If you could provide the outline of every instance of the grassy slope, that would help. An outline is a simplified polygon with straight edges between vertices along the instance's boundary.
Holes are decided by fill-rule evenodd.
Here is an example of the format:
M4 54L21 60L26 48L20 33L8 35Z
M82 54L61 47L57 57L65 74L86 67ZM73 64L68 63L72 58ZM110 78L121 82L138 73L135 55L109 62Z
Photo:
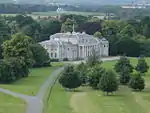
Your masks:
M31 69L31 71L29 77L25 78L22 79L17 81L12 84L0 84L0 87L3 88L8 89L12 91L25 94L32 95L36 95L40 87L44 82L50 75L54 69L58 68L61 64L55 63L54 63L52 67L40 68Z
M25 104L27 104L20 99L16 98L15 98L11 96L7 95L3 93L0 93L0 113L24 113L25 109Z
M150 77L148 76L150 72L150 69L149 71L144 78L146 82L146 87L143 92L132 92L131 89L128 88L123 86L120 86L119 90L115 95L111 96L105 96L103 92L99 91L92 90L91 88L86 88L88 87L81 88L81 92L77 92L73 93L66 92L62 89L58 83L55 86L52 93L51 98L51 99L48 104L48 108L46 113L52 112L55 113L92 113L90 112L97 113L150 113L150 108L149 110L150 102ZM102 66L106 68L113 69L114 65L115 65L116 61L110 61L102 64ZM137 59L132 57L131 62L134 66L137 64ZM147 62L150 66L150 58L147 58Z
M72 110L69 104L70 102L69 103L72 93L70 92L65 92L63 88L58 84L60 83L56 83L53 88L51 95L46 108L47 108L44 113L51 113L49 112L54 113L72 113Z

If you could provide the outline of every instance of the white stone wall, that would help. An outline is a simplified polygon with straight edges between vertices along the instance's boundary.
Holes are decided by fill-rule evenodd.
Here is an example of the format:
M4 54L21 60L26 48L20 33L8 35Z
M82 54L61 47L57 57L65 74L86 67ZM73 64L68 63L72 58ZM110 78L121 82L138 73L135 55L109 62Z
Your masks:
M108 56L109 54L109 44L107 40L105 39L97 39L89 35L85 34L76 35L78 34L69 35L69 37L64 37L68 35L64 34L56 34L56 36L59 35L59 37L55 37L55 35L53 35L49 41L46 41L39 43L48 51L50 58L55 59L59 59L61 62L64 58L68 58L70 60L75 60L79 58L80 59L85 59L89 56L91 55L93 48L97 53L98 55L103 56ZM83 36L85 35L85 37Z

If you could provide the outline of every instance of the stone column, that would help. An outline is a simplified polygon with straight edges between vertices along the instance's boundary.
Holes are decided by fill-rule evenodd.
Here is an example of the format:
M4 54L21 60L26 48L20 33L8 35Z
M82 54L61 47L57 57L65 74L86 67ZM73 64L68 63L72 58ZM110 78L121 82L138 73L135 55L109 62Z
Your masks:
M82 46L82 58L84 58L84 46Z
M76 57L80 58L80 46L78 46L78 51L77 49L78 55L77 53L78 56Z
M87 56L87 45L86 47L86 58Z
M84 56L83 54L84 58L83 56L84 59L86 55L85 52L86 49L85 46L82 47L84 48L83 51Z

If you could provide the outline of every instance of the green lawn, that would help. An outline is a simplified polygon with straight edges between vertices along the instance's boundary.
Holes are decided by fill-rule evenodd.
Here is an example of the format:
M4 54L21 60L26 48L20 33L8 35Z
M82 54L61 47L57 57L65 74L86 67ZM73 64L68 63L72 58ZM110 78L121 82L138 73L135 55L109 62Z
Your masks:
M52 67L40 68L31 69L31 71L29 77L25 78L22 79L15 82L11 84L0 84L0 87L3 88L8 89L12 91L25 94L32 95L36 95L39 90L40 87L44 82L50 75L55 69L63 65L62 63L52 63Z
M120 86L118 91L113 95L109 96L106 96L103 92L94 90L88 87L80 87L78 92L66 92L57 82L52 91L51 97L50 99L45 113L50 113L48 112L57 113L150 113L150 108L149 110L150 102L150 68L149 71L144 78L146 82L146 88L141 92L133 92L132 90L125 86ZM103 63L102 66L109 69L113 69L114 65L115 65L116 61L109 61ZM137 58L130 58L131 62L134 67L137 63ZM147 63L150 65L150 58L146 58Z
M23 102L23 100L16 98L13 97L9 95L3 94L5 93L0 93L0 113L24 113L25 111L25 104L27 103Z
M72 93L73 92L65 92L63 88L58 84L60 83L56 83L53 88L52 91L50 98L49 98L47 106L45 106L45 112L43 113L51 113L49 112L54 113L72 113L72 108L71 108L69 103Z

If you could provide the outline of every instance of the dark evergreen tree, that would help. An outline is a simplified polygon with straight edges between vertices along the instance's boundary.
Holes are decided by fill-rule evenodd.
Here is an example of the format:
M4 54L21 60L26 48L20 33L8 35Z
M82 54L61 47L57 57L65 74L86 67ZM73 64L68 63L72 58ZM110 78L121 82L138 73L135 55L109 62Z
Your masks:
M111 70L107 70L102 76L100 80L100 81L99 85L98 85L101 90L108 93L106 94L108 95L111 91L111 93L115 91L117 91L118 87L118 82L116 78L116 74Z
M33 59L35 62L33 65L33 67L37 67L50 66L50 60L48 52L39 44L31 44L30 46L31 52L32 50Z
M128 67L124 67L122 70L122 72L120 72L120 83L125 85L125 84L129 83L131 77L130 70Z
M141 77L141 73L135 73L131 79L129 83L129 87L133 88L131 89L142 91L143 90L145 86L145 82L143 78Z
M88 68L86 64L82 62L81 64L80 62L80 64L76 66L76 72L77 70L80 74L80 77L83 85L84 85L88 82L87 69Z
M79 76L79 73L76 71L75 71L73 66L69 65L65 67L64 72L63 72L61 77L59 79L59 83L64 87L70 89L74 89L80 86L81 86L82 82Z
M97 89L98 88L98 84L101 77L104 73L105 71L105 69L101 67L101 66L97 64L97 65L94 66L89 68L87 72L89 80L89 84L92 88Z
M138 59L138 63L136 67L136 70L140 72L140 73L144 73L148 71L149 67L147 63L144 58L145 57L141 57Z
M133 72L133 67L130 63L130 61L127 57L123 56L119 58L121 59L116 62L118 63L116 63L114 68L117 73L121 73L122 72L124 68L128 68L128 72L131 72L129 73Z

